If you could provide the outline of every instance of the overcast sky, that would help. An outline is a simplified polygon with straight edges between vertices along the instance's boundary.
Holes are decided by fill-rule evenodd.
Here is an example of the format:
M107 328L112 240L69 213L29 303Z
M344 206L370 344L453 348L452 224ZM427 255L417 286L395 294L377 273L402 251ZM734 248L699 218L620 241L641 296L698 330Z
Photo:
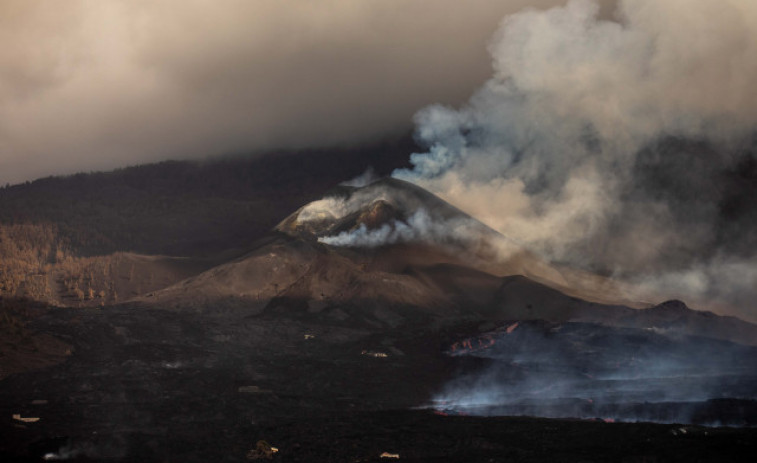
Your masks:
M355 143L411 129L414 112L431 103L459 105L492 74L487 44L503 16L530 6L540 8L564 3L556 0L116 0L1 0L0 9L0 183L19 182L53 174L106 169L165 159L187 158L268 148L315 146Z

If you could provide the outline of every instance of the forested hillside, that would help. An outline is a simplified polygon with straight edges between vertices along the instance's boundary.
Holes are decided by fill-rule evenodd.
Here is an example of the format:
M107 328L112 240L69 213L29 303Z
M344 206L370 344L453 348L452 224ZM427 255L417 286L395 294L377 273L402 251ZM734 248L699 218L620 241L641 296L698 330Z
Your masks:
M212 264L211 260L162 256L151 256L120 252L97 256L77 256L71 252L67 239L59 234L56 226L48 224L16 224L12 225L0 225L0 298L24 298L56 305L77 306L98 306L110 304L161 288L200 272Z

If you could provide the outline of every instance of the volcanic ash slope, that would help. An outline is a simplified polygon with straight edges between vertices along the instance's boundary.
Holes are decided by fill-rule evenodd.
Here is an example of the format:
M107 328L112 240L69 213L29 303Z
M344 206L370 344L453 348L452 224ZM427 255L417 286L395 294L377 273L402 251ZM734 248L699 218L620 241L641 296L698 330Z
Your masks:
M741 342L757 339L757 327L733 318L687 309L672 313L666 304L650 310L635 310L653 306L628 300L623 286L609 279L583 271L552 265L523 249L519 245L423 189L398 179L383 179L362 187L340 186L321 199L304 206L284 220L247 255L137 300L157 307L217 311L232 308L251 315L284 310L297 313L321 313L339 318L352 315L365 316L376 322L393 326L414 316L459 317L496 321L509 320L588 321L624 326L683 330L688 334L705 335L725 339L735 335Z

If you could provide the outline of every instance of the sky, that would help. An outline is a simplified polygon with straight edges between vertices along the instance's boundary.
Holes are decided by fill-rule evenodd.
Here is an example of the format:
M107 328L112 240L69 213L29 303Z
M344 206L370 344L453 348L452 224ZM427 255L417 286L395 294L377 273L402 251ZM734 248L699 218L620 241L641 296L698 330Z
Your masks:
M245 0L198 0L1 0L0 9L0 184L21 182L48 175L107 169L167 159L181 159L278 148L322 147L362 143L412 130L414 113L430 103L461 105L493 72L487 44L504 16L527 7L542 8L563 3L555 0Z

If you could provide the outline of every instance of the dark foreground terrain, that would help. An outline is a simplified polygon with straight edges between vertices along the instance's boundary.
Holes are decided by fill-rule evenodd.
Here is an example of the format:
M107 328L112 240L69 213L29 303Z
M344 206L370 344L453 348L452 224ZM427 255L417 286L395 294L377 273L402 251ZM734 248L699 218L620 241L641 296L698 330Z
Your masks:
M757 448L757 429L746 427L713 428L694 425L637 423L610 423L597 419L541 419L522 417L491 417L455 416L422 408L446 381L486 359L444 354L454 341L481 330L470 320L440 321L418 315L398 331L379 319L356 318L356 307L315 314L280 305L253 317L236 308L187 313L133 306L97 309L27 308L14 314L23 319L25 334L9 352L24 353L28 362L52 355L35 347L35 336L48 335L70 346L70 353L50 367L10 375L0 381L0 461L17 461L244 461L260 439L279 449L274 461L394 461L382 453L400 455L400 461L612 461L635 462L691 461L752 461ZM755 416L754 401L730 399L699 404L699 413L735 419Z
M386 178L364 186L343 185L292 213L255 243L215 237L240 252L226 251L209 260L120 254L106 261L54 252L57 267L28 268L37 278L81 294L77 307L68 309L70 298L42 297L35 302L15 298L31 291L14 291L0 298L0 461L216 462L258 460L318 462L417 461L580 461L584 462L753 461L757 439L757 326L732 317L692 310L681 301L629 306L619 286L604 277L549 264L428 192L408 183ZM28 247L18 239L7 256L15 256ZM30 261L47 262L44 253L28 256ZM10 236L23 236L28 228L16 227ZM431 236L414 236L421 230L437 230ZM383 235L381 247L371 241Z

